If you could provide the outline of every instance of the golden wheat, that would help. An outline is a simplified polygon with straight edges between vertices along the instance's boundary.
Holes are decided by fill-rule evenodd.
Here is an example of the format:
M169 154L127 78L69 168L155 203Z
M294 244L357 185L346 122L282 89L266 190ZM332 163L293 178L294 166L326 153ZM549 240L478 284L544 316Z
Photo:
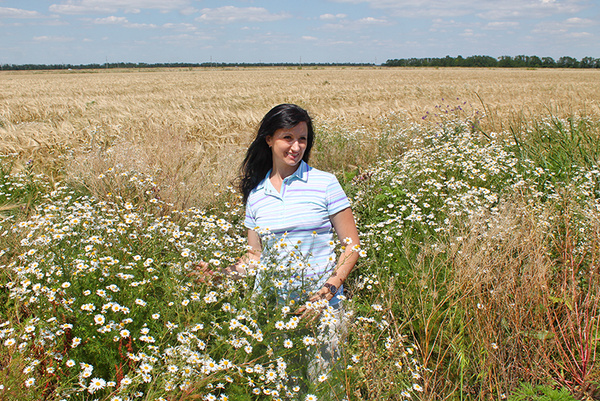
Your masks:
M343 123L352 126L371 126L393 111L415 121L438 105L454 105L466 101L481 109L479 98L483 100L488 111L503 119L514 113L568 113L578 109L592 115L598 113L600 104L600 82L597 78L597 71L579 70L447 69L333 68L311 69L264 69L207 70L203 69L94 71L88 72L1 72L0 79L3 88L0 109L0 124L2 128L2 152L23 150L47 146L80 146L95 141L109 141L116 138L143 139L149 131L172 130L185 133L189 139L206 140L218 143L244 143L252 133L258 120L273 105L284 102L294 102L306 107L321 122Z
M225 182L232 177L261 117L274 105L285 102L297 103L311 111L318 127L327 125L350 131L360 128L363 136L377 135L381 128L381 120L393 113L408 124L419 122L426 112L435 113L437 105L453 107L465 103L488 117L485 122L489 129L500 130L507 121L530 115L551 114L562 116L576 112L594 116L600 115L600 83L596 71L574 70L343 68L232 68L228 69L166 69L32 72L0 72L0 153L18 153L24 158L41 158L51 162L67 151L76 153L76 162L68 169L75 175L93 175L112 163L148 172L162 170L170 182L188 182L185 191L191 191L189 184L197 179L201 188L208 182Z

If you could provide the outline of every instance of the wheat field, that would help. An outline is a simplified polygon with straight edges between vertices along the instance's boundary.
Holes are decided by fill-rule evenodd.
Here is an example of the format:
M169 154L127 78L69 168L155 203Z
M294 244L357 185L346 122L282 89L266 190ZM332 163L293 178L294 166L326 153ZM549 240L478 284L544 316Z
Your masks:
M227 143L247 140L261 116L274 105L285 102L298 103L308 109L319 122L339 123L350 126L372 126L393 111L416 121L435 106L447 102L466 101L481 109L480 98L491 112L501 118L520 113L544 114L549 111L560 114L576 110L595 115L600 111L600 82L597 71L585 70L448 69L337 68L291 69L241 69L122 70L35 72L0 72L2 87L0 102L1 152L22 151L38 147L58 145L76 146L88 143L95 136L95 140L108 140L112 138L142 138L150 131L174 130L194 139Z
M67 154L74 160L64 172L76 176L92 176L115 164L150 173L160 170L167 182L187 183L177 191L198 192L190 187L205 188L207 182L224 183L231 179L260 118L274 105L285 102L297 103L309 110L318 127L359 133L359 140L379 135L383 120L392 115L407 125L424 123L423 116L437 111L436 106L453 107L458 105L484 116L485 129L501 131L512 121L540 115L600 115L600 80L595 70L452 69L347 68L289 68L170 69L16 72L0 71L0 154L18 153L22 160L37 159L54 166L59 158Z
M224 267L246 252L240 197L224 185L232 182L259 120L275 104L292 101L308 109L315 121L316 137L310 164L336 174L350 198L366 255L348 281L350 326L343 369L334 369L319 391L324 394L343 382L346 399L518 400L531 383L537 391L563 390L561 399L598 399L600 214L600 80L594 70L327 68L243 68L237 69L172 69L32 72L0 72L0 237L1 305L0 399L84 398L92 393L99 399L176 397L180 399L256 399L254 388L280 385L264 374L282 354L299 373L307 364L285 345L270 347L285 338L301 348L313 323L284 332L277 325L289 316L277 301L264 303L235 281L196 282L189 273L200 259ZM187 368L196 350L223 368L220 372L198 370L189 381ZM237 332L241 321L258 323L260 336ZM138 354L123 355L134 343ZM242 337L250 348L235 346ZM266 271L277 272L280 262Z

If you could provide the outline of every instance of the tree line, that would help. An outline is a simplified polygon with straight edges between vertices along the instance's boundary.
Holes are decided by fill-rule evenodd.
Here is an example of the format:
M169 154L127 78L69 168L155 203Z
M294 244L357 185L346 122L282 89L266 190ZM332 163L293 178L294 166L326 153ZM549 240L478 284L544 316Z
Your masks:
M390 59L380 65L387 67L486 67L531 68L600 68L600 58L584 57L580 60L565 55L556 60L551 57L545 57L518 55L513 57L509 56L494 57L477 55L464 58L460 55L456 57L447 56L443 58L414 58ZM377 66L373 63L265 63L261 62L255 63L218 63L214 62L192 63L149 63L119 62L118 63L66 64L0 64L0 70L79 70L149 68L177 68L218 67L222 68L243 67L324 67L332 66L351 67L357 67Z
M460 55L456 57L447 56L443 58L421 58L389 59L382 65L392 67L492 67L525 68L600 68L600 58L584 57L580 60L568 56L564 56L555 61L552 57L545 57L518 55L513 57L509 56L503 56L496 58L489 56L471 56L464 58Z
M230 67L313 67L340 66L373 66L376 64L368 63L261 63L218 63L214 62L192 63L145 63L119 62L117 63L93 64L81 64L77 65L71 64L6 64L0 65L0 70L80 70L109 69L148 68L176 68L217 67L225 68Z

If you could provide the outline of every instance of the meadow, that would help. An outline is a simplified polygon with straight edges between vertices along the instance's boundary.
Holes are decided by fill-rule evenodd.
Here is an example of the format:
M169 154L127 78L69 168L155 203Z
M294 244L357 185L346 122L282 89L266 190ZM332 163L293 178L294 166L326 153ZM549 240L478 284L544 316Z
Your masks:
M228 400L279 399L563 400L599 398L600 305L600 82L596 71L558 70L335 68L249 68L24 72L0 72L0 285L0 396L4 399L37 400ZM244 252L243 207L232 183L258 121L274 104L294 102L308 109L315 121L317 134L311 165L335 173L351 199L361 235L361 259L348 284L344 315L348 332L338 367L311 378L308 369L322 335L335 317L325 308L319 322L304 322L294 315L295 302L277 303L272 292L257 296L253 290L257 271L265 289L294 275L267 260L249 267L250 277L238 281L222 278L200 283L190 274L201 259L215 267L226 266Z

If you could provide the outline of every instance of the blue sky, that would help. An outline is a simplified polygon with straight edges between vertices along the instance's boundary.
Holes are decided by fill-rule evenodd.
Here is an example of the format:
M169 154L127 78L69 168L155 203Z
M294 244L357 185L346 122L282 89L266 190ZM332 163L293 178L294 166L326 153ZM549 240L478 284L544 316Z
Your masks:
M570 56L580 59L586 56L600 58L600 0L269 0L0 0L0 64L52 64L59 63L82 64L126 61L151 63L164 62L362 62L381 63L393 58L487 55L495 57L506 55Z

